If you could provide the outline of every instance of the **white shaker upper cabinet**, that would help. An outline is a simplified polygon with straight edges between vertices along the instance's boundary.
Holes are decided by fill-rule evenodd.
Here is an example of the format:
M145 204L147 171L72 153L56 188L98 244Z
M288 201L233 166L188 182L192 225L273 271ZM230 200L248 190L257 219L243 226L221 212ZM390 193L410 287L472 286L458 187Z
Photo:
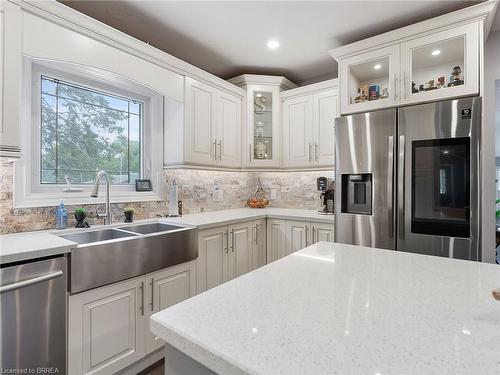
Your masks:
M376 109L395 106L399 103L398 92L398 83L400 68L400 49L399 45L396 45L378 49L356 55L341 60L339 68L340 74L341 113L344 114L370 111Z
M185 158L187 163L191 164L212 165L217 164L216 152L217 152L215 120L215 111L216 91L210 86L186 77L185 92L185 131L186 153Z
M314 129L314 162L316 167L332 167L334 163L334 159L335 151L334 147L335 125L335 118L339 117L338 110L339 107L337 90L332 90L319 93L313 95Z
M284 101L283 106L283 123L284 167L301 167L312 166L314 159L313 118L313 105L312 94L307 96L299 97Z
M402 97L401 102L405 104L443 99L476 94L479 92L479 23L475 22L410 40L401 44L402 76Z
M217 131L216 138L216 152L218 165L225 167L241 167L241 141L242 111L242 98L227 93L219 92L217 98L216 127Z

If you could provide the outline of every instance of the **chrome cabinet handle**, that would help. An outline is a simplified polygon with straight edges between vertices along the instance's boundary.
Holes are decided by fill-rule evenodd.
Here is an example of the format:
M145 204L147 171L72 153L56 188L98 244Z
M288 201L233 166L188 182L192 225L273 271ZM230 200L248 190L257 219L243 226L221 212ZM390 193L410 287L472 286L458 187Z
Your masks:
M306 246L308 246L308 231L309 229L307 224L305 227L305 231L306 239L305 237Z
M315 244L317 242L316 237L316 227L314 226L312 226L312 243Z
M395 72L394 77L394 101L397 101L397 76Z
M214 150L214 154L213 156L214 160L217 160L217 142L215 139L213 143Z
M219 160L221 160L222 148L222 140L219 140L219 144L218 142L219 148Z
M388 184L387 193L388 220L388 224L389 237L393 237L394 226L393 197L393 186L394 180L393 182L394 160L394 141L393 136L388 136L388 147L387 180L387 186Z
M404 71L403 74L403 87L404 85L403 91L404 99L408 98L407 97L407 92L408 88L407 86L406 71Z
M150 303L151 311L154 311L154 279L152 278L150 283L151 289L151 301Z
M314 145L315 149L314 151L315 155L315 160L318 161L319 159L319 155L318 148L319 150L318 144L316 141Z
M6 285L0 287L0 293L8 292L14 290L29 286L46 281L59 277L63 275L63 271L60 270L26 280Z
M400 134L399 141L399 149L398 172L398 188L399 186L398 195L399 219L399 237L404 240L405 234L404 224L405 216L404 218L405 210L404 204L405 188L405 180L404 176L405 166L405 136Z
M309 144L309 150L308 148L309 157L309 162L312 162L312 158L311 151L312 146L310 142Z
M252 144L249 144L249 160L251 163L252 159Z
M144 305L145 301L144 294L144 281L142 281L141 284L140 288L141 294L141 305L140 307L141 315L144 316Z
M234 229L232 229L231 232L231 249L234 254Z
M229 245L228 241L229 241L228 237L228 233L227 232L223 232L225 233L223 234L225 238L225 247L224 244L224 239L223 242L223 247L227 255L228 253L228 249Z
M254 241L257 245L257 225L256 223L253 227L253 234Z

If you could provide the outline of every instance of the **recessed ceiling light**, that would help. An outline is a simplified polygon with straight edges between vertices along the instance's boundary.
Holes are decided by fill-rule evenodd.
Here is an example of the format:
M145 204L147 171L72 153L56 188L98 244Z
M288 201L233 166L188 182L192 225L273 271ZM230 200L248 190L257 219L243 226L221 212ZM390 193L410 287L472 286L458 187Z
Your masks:
M267 44L267 46L268 48L273 50L277 49L280 45L278 41L273 39L274 40L269 40Z
M382 65L381 64L377 64L372 67L376 70L377 70L381 69Z
M441 52L441 51L437 49L433 51L432 50L432 55L435 56L439 55Z

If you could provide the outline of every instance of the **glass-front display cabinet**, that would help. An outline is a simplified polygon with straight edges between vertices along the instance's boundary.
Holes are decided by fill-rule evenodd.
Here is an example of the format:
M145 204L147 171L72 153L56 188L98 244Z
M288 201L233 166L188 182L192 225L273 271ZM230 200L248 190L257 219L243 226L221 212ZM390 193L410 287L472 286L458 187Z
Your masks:
M364 53L342 60L340 64L341 90L341 114L363 112L379 108L394 106L397 102L397 82L399 71L399 45L396 45Z
M477 94L479 89L478 85L479 69L478 58L479 54L478 33L478 27L477 22L411 40L401 45L403 82L402 81L402 104L449 98L453 97Z
M297 86L285 78L280 76L249 75L245 74L231 79L228 81L246 90L247 102L246 113L246 148L244 158L247 167L254 168L276 168L281 166L281 133L280 129L281 107L280 92L289 89L294 88Z
M252 125L253 129L252 134L253 142L251 152L251 157L257 160L273 160L273 144L275 141L275 136L273 139L273 93L270 91L263 91L257 90L253 92L253 102L254 106L253 111L253 121Z

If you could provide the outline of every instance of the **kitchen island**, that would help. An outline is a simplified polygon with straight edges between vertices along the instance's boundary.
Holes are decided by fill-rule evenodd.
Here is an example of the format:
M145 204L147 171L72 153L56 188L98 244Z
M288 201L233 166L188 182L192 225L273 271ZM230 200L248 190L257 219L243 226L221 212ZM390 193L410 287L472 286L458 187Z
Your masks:
M166 373L173 374L361 374L500 374L500 303L491 297L492 290L500 286L500 266L496 265L362 247L332 243L320 242L153 315L151 319L151 331L166 341Z

